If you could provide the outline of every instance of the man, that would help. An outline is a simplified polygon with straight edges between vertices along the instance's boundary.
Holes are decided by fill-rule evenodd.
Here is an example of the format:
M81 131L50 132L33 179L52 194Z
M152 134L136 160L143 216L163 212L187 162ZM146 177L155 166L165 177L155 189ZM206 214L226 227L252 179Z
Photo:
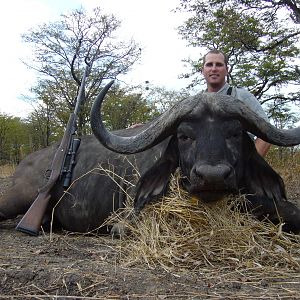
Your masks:
M230 95L241 100L247 104L251 109L264 119L268 121L268 117L267 117L258 100L247 90L242 88L230 87L226 80L228 73L228 60L226 55L222 52L215 49L208 52L203 58L203 64L202 73L206 81L207 87L207 92L213 92ZM272 145L264 141L259 138L255 139L255 145L258 153L262 156L265 156L271 146Z

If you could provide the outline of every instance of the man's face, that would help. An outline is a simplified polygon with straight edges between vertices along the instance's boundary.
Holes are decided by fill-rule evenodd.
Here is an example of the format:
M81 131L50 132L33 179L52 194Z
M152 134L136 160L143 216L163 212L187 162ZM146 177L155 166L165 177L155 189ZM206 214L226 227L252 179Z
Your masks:
M224 60L224 56L220 53L221 54L208 53L205 58L205 62L202 71L202 73L207 83L208 91L210 92L214 91L215 92L222 88L225 83L226 79L225 79L228 73L228 70Z

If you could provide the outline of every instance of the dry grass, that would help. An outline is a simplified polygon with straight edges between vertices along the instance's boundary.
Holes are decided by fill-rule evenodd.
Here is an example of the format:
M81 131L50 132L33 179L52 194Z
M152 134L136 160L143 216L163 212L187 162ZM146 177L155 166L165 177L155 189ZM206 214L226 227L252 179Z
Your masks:
M5 165L1 165L0 168L0 178L4 178L12 176L15 170L16 166L11 164L7 164Z
M235 199L226 199L213 205L209 205L192 198L178 186L178 177L172 179L170 192L161 202L149 205L137 217L131 214L132 210L130 206L122 211L116 212L107 222L111 224L118 222L122 223L127 229L125 238L117 245L121 261L126 266L138 264L144 264L151 268L159 266L168 271L174 272L188 270L198 272L211 272L216 269L225 268L237 270L254 269L260 272L267 270L282 270L295 271L300 270L300 241L298 236L282 232L281 225L276 226L268 222L259 222L249 214L240 212L238 207L244 204L246 200L242 197Z
M279 158L278 151L275 151L277 150L271 148L271 150L268 154L266 158L269 164L282 176L284 180L288 180L292 177L298 177L300 173L300 151L295 152L293 156L289 154L290 155L286 155L281 159Z

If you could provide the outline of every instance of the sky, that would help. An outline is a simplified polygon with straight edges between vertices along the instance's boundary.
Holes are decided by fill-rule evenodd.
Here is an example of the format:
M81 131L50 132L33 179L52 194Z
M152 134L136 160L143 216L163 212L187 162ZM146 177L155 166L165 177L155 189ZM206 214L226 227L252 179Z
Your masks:
M127 84L142 84L147 81L156 86L161 86L170 89L182 89L189 83L177 77L188 70L181 60L191 57L199 57L198 50L187 46L177 33L176 28L183 23L184 17L171 11L177 5L179 0L153 0L149 1L131 0L12 0L2 2L0 14L0 32L2 40L0 50L1 66L0 79L1 85L0 112L19 117L26 117L33 107L23 99L30 94L29 89L35 85L36 74L22 63L33 53L29 45L22 42L21 35L39 24L52 22L59 19L62 13L67 13L82 6L88 10L98 6L102 7L104 13L113 14L122 22L118 37L125 40L132 38L142 46L142 59L127 76L122 78Z

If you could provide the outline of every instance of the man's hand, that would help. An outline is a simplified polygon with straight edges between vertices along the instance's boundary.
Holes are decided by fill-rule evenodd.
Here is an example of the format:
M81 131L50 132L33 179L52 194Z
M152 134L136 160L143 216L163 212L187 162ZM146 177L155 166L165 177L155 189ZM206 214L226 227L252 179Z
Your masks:
M268 143L259 138L258 137L255 141L255 146L258 153L263 157L267 154L268 151L271 146L272 145Z
M138 124L134 124L128 127L129 128L134 128L139 127L145 124L141 123L136 123Z

